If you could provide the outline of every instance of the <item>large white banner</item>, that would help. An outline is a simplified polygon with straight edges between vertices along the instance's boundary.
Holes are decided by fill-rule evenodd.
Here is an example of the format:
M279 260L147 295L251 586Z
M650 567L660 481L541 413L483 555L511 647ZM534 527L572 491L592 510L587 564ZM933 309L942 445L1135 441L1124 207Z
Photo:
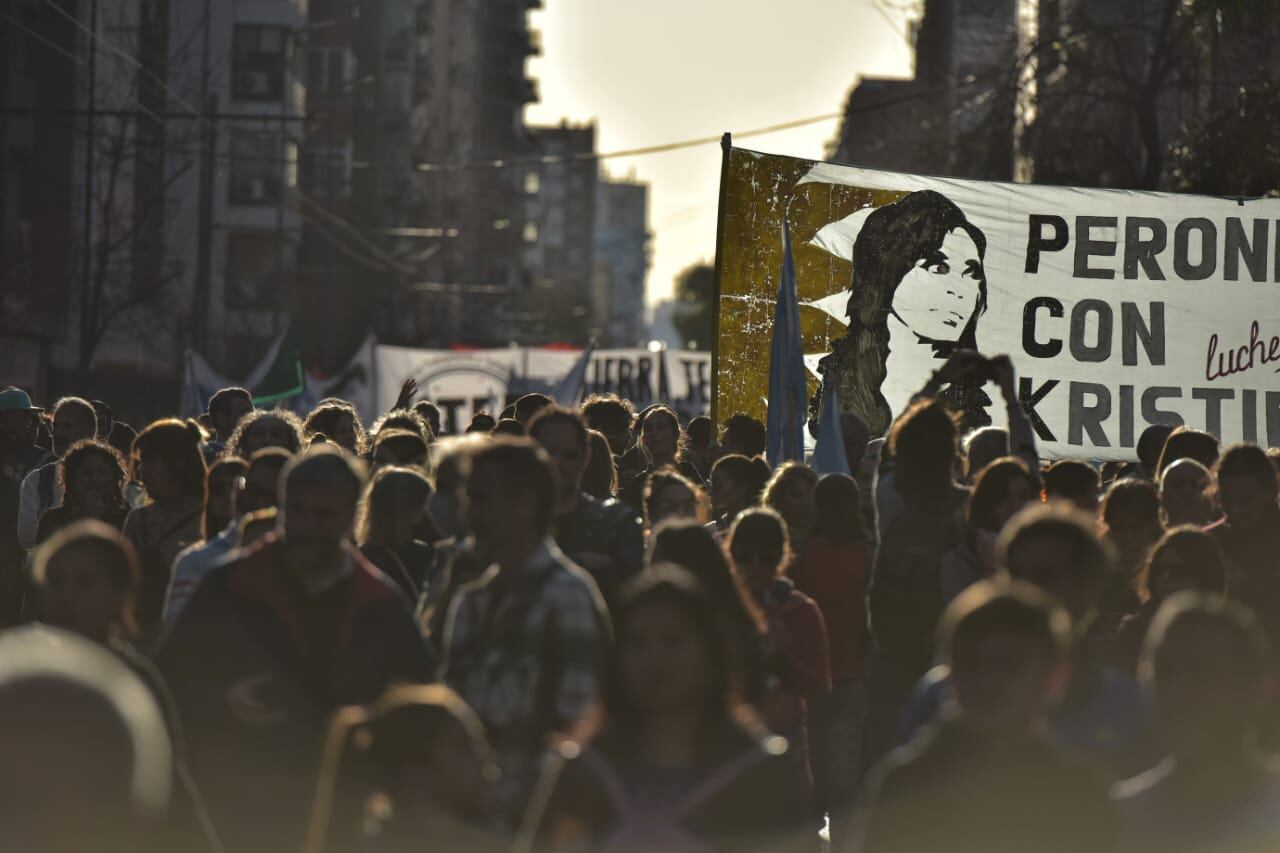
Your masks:
M806 356L815 379L835 382L843 409L857 411L882 431L950 352L963 346L1011 356L1019 376L1018 397L1030 413L1045 456L1132 459L1137 438L1149 423L1183 423L1215 433L1225 442L1245 440L1280 447L1280 201L1227 199L1146 192L1071 189L921 177L732 150L724 219L727 236L721 248L719 395L722 407L748 408L759 396L760 361L767 379L768 300L776 287L778 251L755 259L746 255L753 239L778 245L782 214L791 218L805 326ZM970 425L1005 422L998 390L991 384L960 395ZM757 201L747 182L770 188L776 201Z

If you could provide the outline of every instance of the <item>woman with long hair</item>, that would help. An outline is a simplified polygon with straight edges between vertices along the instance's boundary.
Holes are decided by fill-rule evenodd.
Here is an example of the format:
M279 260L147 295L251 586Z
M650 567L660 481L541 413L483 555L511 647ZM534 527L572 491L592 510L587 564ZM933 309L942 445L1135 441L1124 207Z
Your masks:
M647 530L652 532L664 521L674 518L690 518L706 524L706 500L702 489L693 481L670 467L652 473L645 478L643 493L643 516Z
M1144 641L1161 605L1176 593L1187 591L1224 595L1228 592L1227 569L1221 549L1211 535L1194 526L1182 526L1168 531L1154 547L1138 578L1138 593L1142 600L1138 610L1124 619L1108 644L1107 655L1112 665L1132 675L1136 674Z
M793 557L785 521L773 509L757 508L741 513L734 523L727 545L733 564L752 598L765 615L769 644L776 654L773 666L776 683L765 700L765 717L774 731L792 737L811 758L814 751L808 736L809 708L821 701L831 689L831 678L828 635L822 612L813 600L799 591L785 572Z
M814 845L818 816L798 764L782 738L770 737L741 703L728 630L704 588L684 570L665 563L651 568L624 587L616 608L617 642L605 676L600 715L585 744L571 743L561 747L559 763L549 769L533 799L520 849L598 851L628 849L679 850L687 849L760 850Z
M181 421L171 419L154 422L135 438L133 446L137 476L146 490L150 502L130 512L122 531L137 551L141 567L141 584L138 602L138 617L145 630L159 622L173 562L179 552L200 539L204 506L206 470L197 429Z
M654 405L644 410L638 421L639 440L637 444L645 461L643 469L630 475L629 479L623 485L622 498L638 510L642 510L642 502L646 483L650 474L671 467L694 484L701 485L703 481L695 466L690 462L685 453L686 437L680 426L679 419L673 410L664 405Z
M744 701L759 706L764 696L766 687L765 636L767 628L763 612L751 595L720 544L706 527L689 518L665 521L655 532L651 540L646 564L672 563L693 574L727 623L736 642L734 647L741 673L741 690Z
M1008 520L1026 505L1035 501L1040 492L1039 481L1025 461L1011 456L995 460L984 467L975 482L967 507L959 544L944 556L939 566L939 577L943 599L950 602L970 585L993 574L997 570L995 548L996 539Z
M129 511L125 489L128 479L127 466L123 458L112 446L101 440L89 439L78 442L67 451L59 462L58 474L63 488L63 503L47 510L40 516L37 533L37 542L42 543L63 527L81 519L92 518L102 521L118 530L122 528Z
M803 549L813 527L815 511L814 494L819 478L813 470L798 462L787 462L780 466L773 474L765 488L762 497L762 504L776 511L787 524L789 538L792 549L798 553Z
M432 544L441 538L428 510L428 503L433 493L430 483L419 470L405 467L384 467L377 472L366 487L357 537L362 554L398 584L412 602L416 602L427 573L433 562Z
M866 701L864 674L868 642L866 623L866 595L871 573L871 544L860 510L859 490L856 481L847 474L830 474L820 479L814 492L815 514L810 537L786 571L798 591L811 598L821 611L827 632L831 686L829 694L817 702L811 713L815 779L836 825L842 830L856 797L860 770L860 744Z
M711 526L720 538L727 536L733 521L739 513L759 503L761 494L771 475L768 463L761 457L749 458L740 454L728 454L718 459L712 467L710 485L710 497L713 519Z
M852 278L847 309L848 328L845 336L833 342L833 352L821 360L818 369L825 382L835 382L843 410L858 413L870 426L872 436L886 433L894 416L882 386L889 375L903 376L904 371L891 368L891 362L905 354L915 363L918 348L926 348L923 357L945 359L958 350L977 350L977 322L988 306L985 264L986 238L955 204L936 191L926 190L909 194L870 213L854 241ZM992 422L986 410L991 402L977 377L969 377L951 384L942 395L951 407L964 414L966 432ZM820 410L823 391L821 387L809 405L815 419ZM915 387L921 377L918 370L905 376L905 389Z

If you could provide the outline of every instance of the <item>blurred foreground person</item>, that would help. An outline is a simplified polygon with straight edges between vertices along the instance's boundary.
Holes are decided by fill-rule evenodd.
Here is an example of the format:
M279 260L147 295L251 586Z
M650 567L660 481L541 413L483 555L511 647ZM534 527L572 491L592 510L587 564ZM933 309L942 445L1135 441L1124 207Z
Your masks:
M1060 605L1029 584L981 580L950 604L939 626L941 658L949 664L954 684L954 703L932 729L910 744L891 753L873 776L863 827L862 851L973 851L979 853L1050 851L1102 853L1116 848L1117 823L1102 779L1065 753L1048 738L1047 713L1066 686L1072 622Z
M1190 591L1223 595L1227 592L1226 568L1220 548L1212 537L1198 528L1189 525L1170 530L1155 547L1138 581L1142 603L1138 611L1125 619L1108 645L1108 656L1113 665L1131 675L1136 674L1143 644L1158 611L1167 600L1179 592Z
M0 635L0 753L0 814L5 850L26 853L164 853L178 848L164 831L173 780L172 749L161 709L144 683L108 651L82 638L54 628L31 626Z
M1219 596L1182 592L1169 599L1156 617L1143 652L1142 677L1153 695L1155 719L1170 755L1155 768L1114 788L1113 793L1126 819L1127 835L1124 849L1141 853L1170 853L1174 851L1219 851L1259 853L1275 850L1280 842L1280 768L1257 748L1258 725L1275 686L1267 640L1256 618L1246 609Z
M596 698L599 667L609 651L610 623L595 581L582 569L568 560L550 535L557 491L556 472L544 451L532 440L504 438L486 442L473 454L467 486L467 513L477 550L491 565L480 577L461 589L451 604L443 637L444 678L480 717L497 752L503 776L497 791L498 808L513 825L517 822L538 775L537 762L553 735L567 733Z
M560 759L543 778L525 825L525 838L519 849L591 851L816 850L819 821L798 761L788 753L786 740L769 734L739 704L731 634L714 605L690 574L669 564L659 564L624 587L617 607L618 643L602 687L602 711L586 744L568 740L559 748Z
M1048 716L1057 741L1090 757L1118 780L1150 768L1158 759L1151 735L1149 715L1144 695L1132 677L1106 663L1107 627L1098 620L1099 603L1112 569L1109 548L1097 537L1095 520L1062 503L1027 508L1010 520L997 543L997 561L1013 579L1027 582L1054 597L1071 617L1075 640L1072 644L1070 678L1060 700ZM921 681L899 731L899 743L905 742L928 720L935 718L953 692L947 666L937 666Z
M391 688L372 705L343 708L335 714L324 756L306 853L411 853L427 845L437 850L495 853L509 849L509 843L493 817L492 787L499 774L480 721L452 690L439 685L404 685Z
M321 446L296 457L284 471L278 530L230 562L215 568L204 578L157 653L157 664L168 681L188 733L191 771L230 850L277 851L300 846L312 792L312 779L329 714L338 706L370 702L395 681L429 681L434 667L433 656L419 633L406 597L349 544L363 483L361 465L342 451Z

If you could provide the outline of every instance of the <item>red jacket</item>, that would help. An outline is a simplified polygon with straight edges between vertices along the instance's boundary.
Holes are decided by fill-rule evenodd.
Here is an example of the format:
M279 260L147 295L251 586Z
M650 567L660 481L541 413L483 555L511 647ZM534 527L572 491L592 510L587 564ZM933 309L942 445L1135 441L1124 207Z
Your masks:
M840 542L811 539L788 571L798 590L813 599L820 609L824 618L829 648L830 677L834 681L860 678L863 674L867 645L866 595L871 566L871 552L864 543Z

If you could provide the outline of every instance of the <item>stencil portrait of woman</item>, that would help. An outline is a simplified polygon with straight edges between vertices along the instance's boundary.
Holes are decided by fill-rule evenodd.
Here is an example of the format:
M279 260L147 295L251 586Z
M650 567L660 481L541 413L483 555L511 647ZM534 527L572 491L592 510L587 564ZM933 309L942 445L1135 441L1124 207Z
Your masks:
M934 367L920 368L959 349L977 349L977 325L987 306L987 286L984 259L988 241L955 204L937 191L925 190L909 194L868 214L853 244L853 271L846 311L849 326L844 336L832 341L833 351L818 363L824 383L835 382L842 410L856 412L868 422L875 436L887 432L894 415L883 389L887 375L913 389L922 386ZM976 380L949 385L940 396L963 416L965 430L991 423L986 407L992 403ZM816 418L824 390L820 388L809 409Z

